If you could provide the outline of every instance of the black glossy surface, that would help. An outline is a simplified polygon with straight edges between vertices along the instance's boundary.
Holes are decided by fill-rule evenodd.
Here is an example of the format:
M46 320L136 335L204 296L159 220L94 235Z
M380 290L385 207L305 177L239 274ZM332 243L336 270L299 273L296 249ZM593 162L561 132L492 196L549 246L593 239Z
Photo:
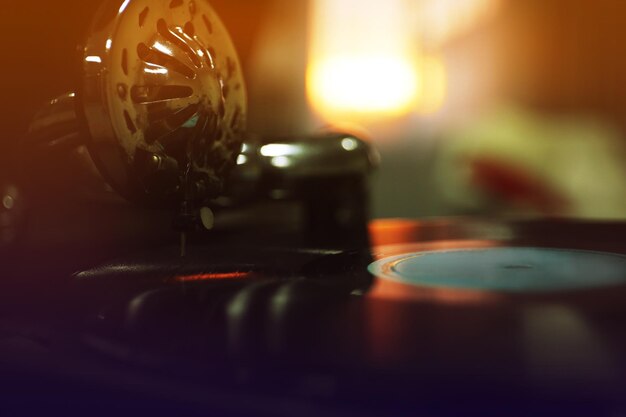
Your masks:
M15 295L5 300L0 322L3 382L15 394L10 404L32 410L33 404L19 405L19 396L57 392L41 401L55 407L75 397L84 407L106 400L107 406L123 410L149 409L161 416L174 409L185 412L242 415L509 415L618 415L626 410L623 399L626 341L622 329L625 316L623 288L523 296L405 287L369 277L365 269L374 257L359 241L328 240L324 250L306 250L307 235L259 229L229 233L234 244L220 244L217 236L197 241L186 260L177 259L175 248L156 245L154 250L118 250L118 261L108 261L74 276L66 272L77 268L73 257L57 258L57 274L45 273L46 265L17 268L18 272L32 269L25 281L8 285ZM420 250L481 247L508 244L605 250L624 254L623 224L586 224L574 222L541 222L511 223L471 220L443 220L434 222L377 221L370 226L370 241L383 245L409 242Z

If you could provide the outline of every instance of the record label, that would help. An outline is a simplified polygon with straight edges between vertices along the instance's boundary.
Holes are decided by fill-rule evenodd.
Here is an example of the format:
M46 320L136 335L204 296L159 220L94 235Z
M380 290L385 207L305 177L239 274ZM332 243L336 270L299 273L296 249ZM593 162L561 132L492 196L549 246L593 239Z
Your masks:
M597 252L555 249L510 247L502 248L475 249L427 252L414 252L382 259L370 265L369 271L377 277L415 286L441 287L484 291L519 292L544 292L587 289L622 285L626 285L626 255Z

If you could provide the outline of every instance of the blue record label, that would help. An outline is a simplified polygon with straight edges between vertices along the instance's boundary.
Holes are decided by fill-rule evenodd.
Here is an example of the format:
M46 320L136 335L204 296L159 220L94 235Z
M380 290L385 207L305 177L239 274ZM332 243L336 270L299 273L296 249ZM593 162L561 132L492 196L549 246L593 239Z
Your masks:
M382 259L370 265L369 271L377 277L416 286L441 287L485 291L495 291L519 293L528 292L544 292L587 289L622 285L626 284L626 255L586 251L536 248L507 247L497 248L409 253Z

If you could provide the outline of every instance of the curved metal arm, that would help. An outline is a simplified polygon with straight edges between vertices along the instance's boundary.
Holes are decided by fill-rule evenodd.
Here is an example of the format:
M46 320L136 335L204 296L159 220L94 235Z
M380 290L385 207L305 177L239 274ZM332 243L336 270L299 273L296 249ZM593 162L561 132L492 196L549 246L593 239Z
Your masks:
M237 166L231 175L225 192L237 200L247 200L266 197L291 196L302 194L301 190L291 189L306 180L350 176L366 176L377 167L379 158L375 149L362 140L352 135L338 132L330 132L312 136L270 140L266 139L252 139L245 142L237 161ZM37 114L30 125L29 134L22 145L23 152L47 155L56 150L65 152L88 143L80 131L76 106L77 106L75 93L67 93L47 103ZM159 169L168 170L167 166L157 164L154 168L157 173Z

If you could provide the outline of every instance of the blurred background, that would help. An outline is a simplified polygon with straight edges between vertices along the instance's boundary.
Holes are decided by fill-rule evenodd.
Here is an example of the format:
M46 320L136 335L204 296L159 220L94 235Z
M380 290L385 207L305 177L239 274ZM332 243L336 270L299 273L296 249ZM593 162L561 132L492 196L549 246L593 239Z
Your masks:
M274 137L303 135L330 128L353 131L373 143L382 155L382 164L372 183L374 217L421 217L463 215L570 217L603 220L626 219L626 29L622 20L626 13L626 2L617 0L254 0L210 0L230 30L242 58L249 90L249 129L252 134ZM57 94L73 90L78 74L77 47L95 8L94 3L75 0L54 1L32 0L2 4L2 91L5 98L0 117L3 166L9 166L12 145L18 140L41 103Z

